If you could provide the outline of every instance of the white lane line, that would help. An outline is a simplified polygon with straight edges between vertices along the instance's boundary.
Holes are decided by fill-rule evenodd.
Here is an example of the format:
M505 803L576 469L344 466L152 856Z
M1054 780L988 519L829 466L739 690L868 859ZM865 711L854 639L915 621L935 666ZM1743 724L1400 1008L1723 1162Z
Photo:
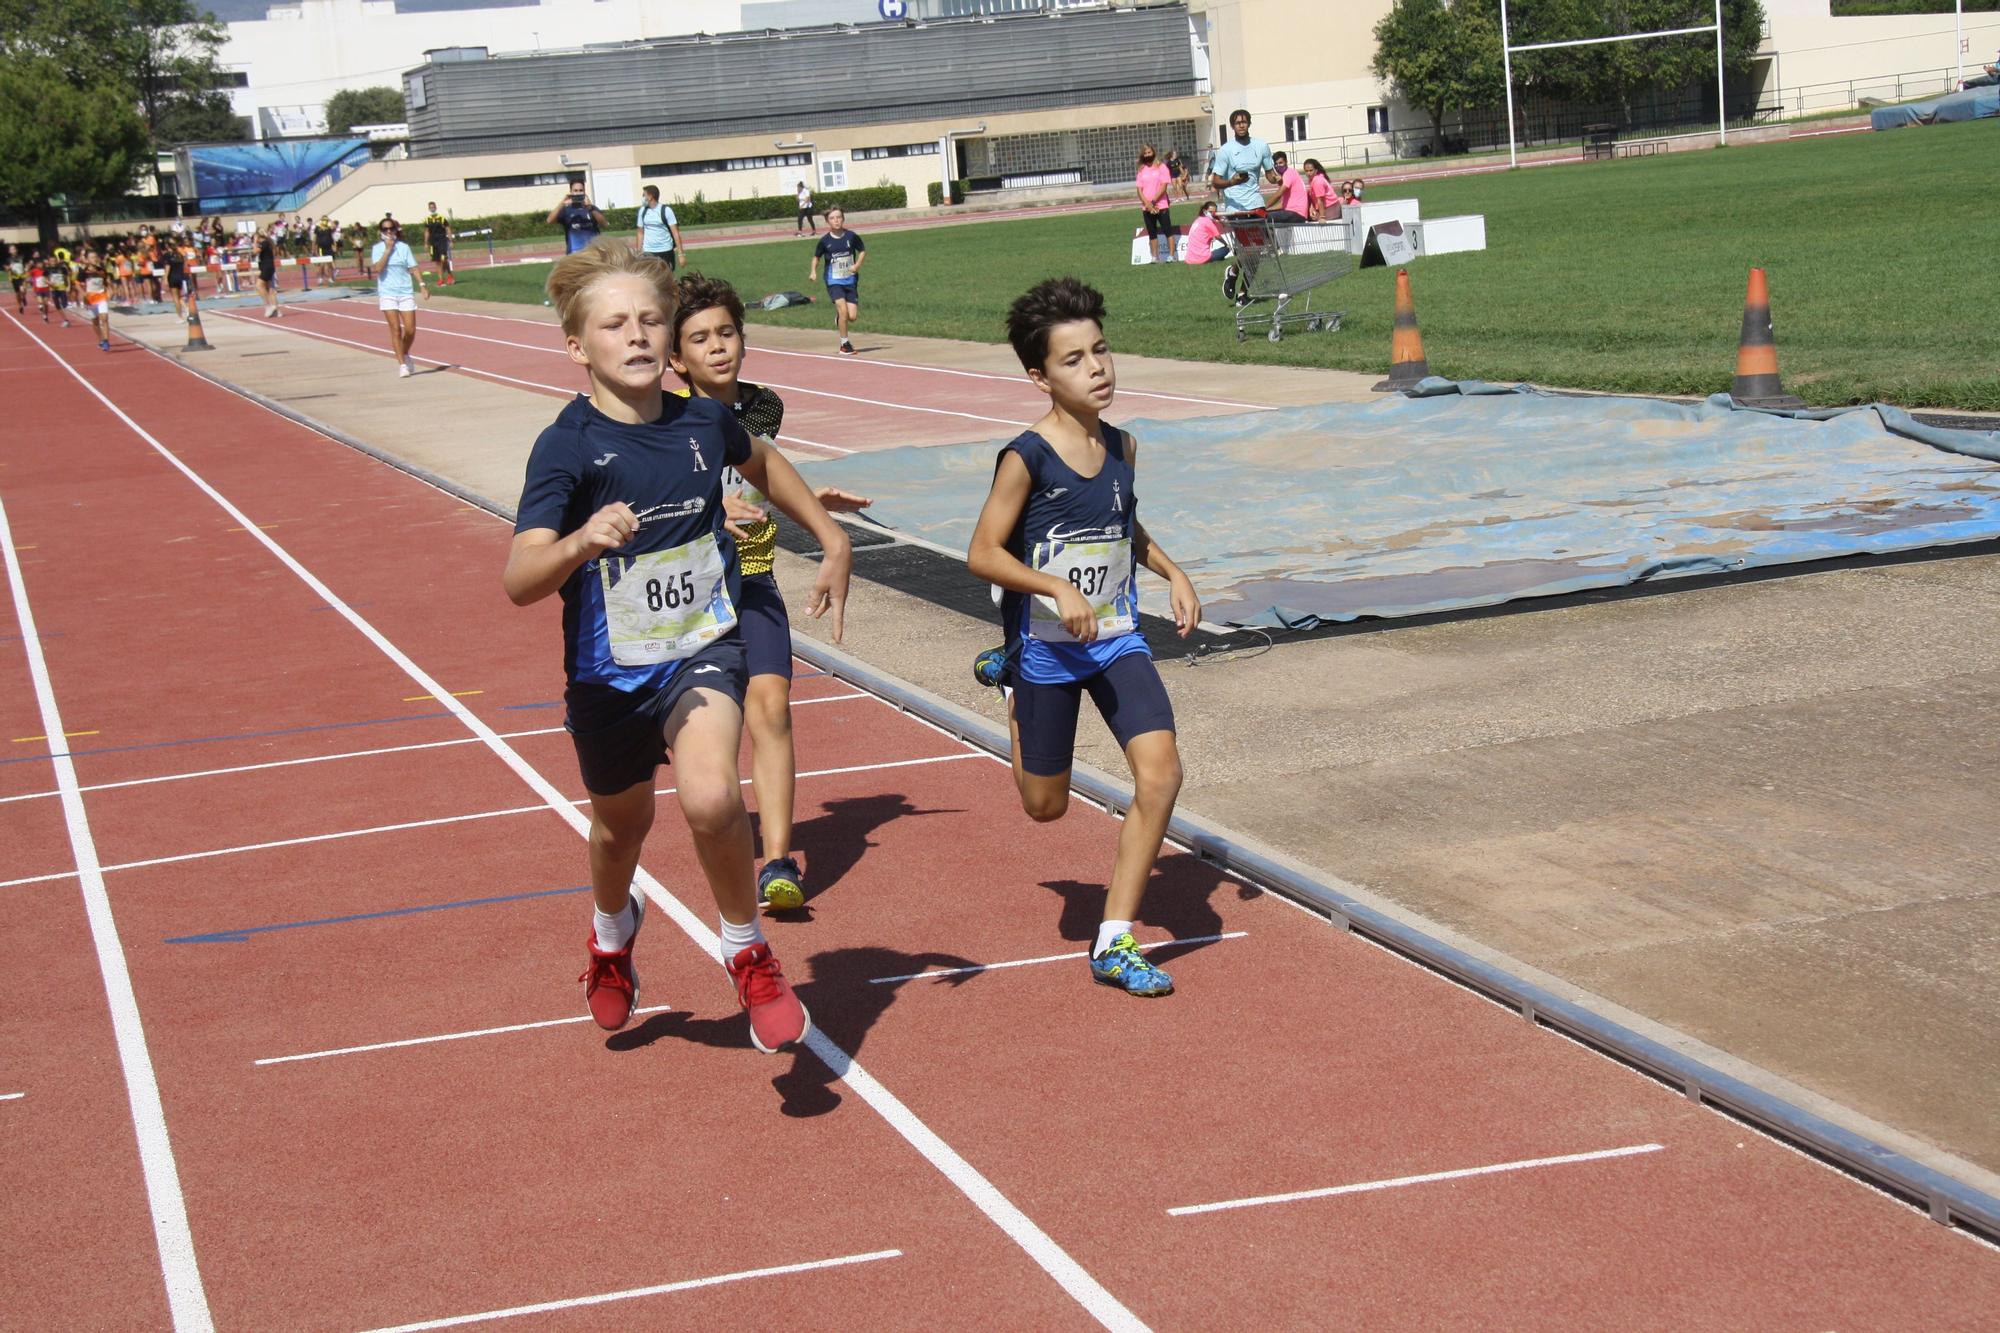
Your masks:
M889 1249L820 1260L748 1270L645 1287L376 1329L369 1333L411 1333L534 1314L545 1313L644 1297L674 1293L747 1280L822 1270L901 1257L901 1250Z
M579 393L577 386L563 386L518 378L454 362L412 356L411 360L443 369L454 370L518 386L569 396ZM284 331L357 348L386 357L389 353L378 344L349 339L300 326L295 322ZM789 432L783 432L779 437L781 442L847 455L857 452L848 448L806 440ZM222 311L217 313L224 317L255 325L261 325L261 319ZM339 315L329 311L311 311L344 319L359 319L353 316ZM455 335L446 330L433 329L441 335L468 337L473 335Z
M447 740L368 749L234 766L85 785L78 789L85 793L353 759L460 746L480 743L478 737L464 737ZM829 702L874 698L863 691L790 700L791 708ZM504 740L562 733L566 729L559 726L500 733ZM51 790L0 797L0 804L56 797L60 793Z
M1057 1283L1084 1310L1110 1330L1142 1330L1147 1327L1055 1241L841 1047L816 1028L807 1037L807 1047ZM418 688L433 695L582 838L589 838L590 823L558 789L476 714L362 616L231 501L101 393L75 369L57 359L60 365L171 465L241 525L322 600L415 682ZM717 934L641 865L633 884L671 918L715 967L722 968Z
M881 359L849 357L843 354L810 353L758 344L749 349L751 355L783 356L834 362L850 365L877 366L931 374L992 380L1027 386L1024 376L992 372L982 372ZM1147 391L1121 387L1118 393L1126 397L1141 397L1253 411L1277 411L1273 405L1240 402L1199 396ZM516 317L507 317L452 310L438 312L439 317L477 319L523 324L545 329L556 327L546 322Z
M477 743L477 738L466 737L440 741L385 747L210 769L85 785L79 789L86 793L327 762L466 745ZM0 804L53 797L58 793L52 790L0 797ZM559 733L565 728L555 727L503 733L509 739Z
M7 1101L23 1099L26 1095L25 1091L16 1093L0 1094L0 1101Z
M1063 954L944 969L927 970L919 973L895 975L869 979L869 985L918 980L934 980L953 976L1087 958L1089 951L1077 951ZM1213 935L1178 938L1142 943L1139 947L1142 952L1223 941L1245 937L1248 932L1236 931Z
M907 403L860 397L801 385L787 384L770 380L760 380L769 387L795 393L899 410L956 417L1018 427L1024 423L1020 419L994 417L948 409L928 407ZM432 325L430 330L437 336L450 337L558 356L568 355L561 349L456 331ZM313 314L371 324L376 322L361 317L317 309Z
M414 821L407 821L172 855L99 866L102 872L123 871L254 852L453 824L544 812L549 807L542 803ZM803 771L796 774L797 780L961 761L979 756L968 752L924 758ZM0 889L75 878L77 872L60 872L0 881ZM565 800L569 807L586 807L591 801L586 797ZM674 794L676 788L657 789L658 798ZM751 786L753 778L739 779L739 786Z
M491 1036L576 1024L594 1020L588 1014L577 1016L373 1043L253 1060L253 1066L267 1066ZM635 1016L670 1011L671 1005L644 1006L631 1011Z
M1183 1216L1360 1193L1501 1173L1635 1156L1664 1150L1664 1145L1651 1143L1620 1148L1509 1162L1296 1192L1177 1207L1166 1210L1170 1216Z
M65 752L51 756L94 949L104 985L171 1315L176 1330L212 1330L214 1326L202 1282L159 1089L126 960L104 882L72 759ZM0 502L0 542L44 734L61 737L64 730L4 504ZM62 365L60 358L8 311L6 316Z

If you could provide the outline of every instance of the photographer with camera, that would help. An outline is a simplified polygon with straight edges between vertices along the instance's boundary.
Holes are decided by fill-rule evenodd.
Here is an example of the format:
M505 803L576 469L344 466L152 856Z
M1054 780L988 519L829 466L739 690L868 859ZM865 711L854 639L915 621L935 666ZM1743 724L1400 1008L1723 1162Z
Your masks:
M585 180L579 177L570 180L568 193L550 213L546 219L549 224L561 224L565 230L567 253L575 253L583 249L596 239L606 224L604 216L589 200L585 191Z

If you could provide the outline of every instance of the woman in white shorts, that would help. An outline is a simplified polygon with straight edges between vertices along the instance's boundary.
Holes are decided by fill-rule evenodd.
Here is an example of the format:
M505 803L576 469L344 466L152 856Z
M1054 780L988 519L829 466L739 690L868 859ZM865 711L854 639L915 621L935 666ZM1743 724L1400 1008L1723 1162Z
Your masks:
M399 377L407 377L413 373L410 351L417 330L416 303L418 290L428 300L428 287L410 248L401 238L400 225L392 220L384 220L379 229L379 239L370 253L368 271L376 280L379 304L389 328L393 355L397 363Z

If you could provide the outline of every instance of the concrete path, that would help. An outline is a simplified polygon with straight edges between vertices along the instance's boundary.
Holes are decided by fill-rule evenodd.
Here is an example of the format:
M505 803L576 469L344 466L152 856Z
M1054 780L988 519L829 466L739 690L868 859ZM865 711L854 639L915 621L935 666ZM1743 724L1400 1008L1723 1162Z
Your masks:
M1182 728L1188 808L1373 891L1488 956L1504 955L1549 983L1987 1191L2000 1187L2000 855L1993 843L2000 742L1986 718L2000 703L2000 555L1868 564L1638 596L1603 595L1421 624L1362 627L1227 660L1164 667ZM546 395L442 373L399 382L380 355L221 320L199 367L511 506L528 444L553 413ZM998 718L998 697L972 684L968 664L996 628L883 587L858 587L846 647L873 665ZM1374 377L1289 368L1231 368L1120 358L1121 383L1282 404L1364 397ZM870 335L882 357L1000 373L1015 370L1005 348ZM1124 767L1101 724L1085 723L1078 756L1113 773ZM822 351L823 335L758 327L765 344ZM178 344L178 325L126 321L122 333ZM780 583L806 587L810 566L780 552ZM547 319L547 311L466 303L468 309ZM495 532L495 584L505 541Z

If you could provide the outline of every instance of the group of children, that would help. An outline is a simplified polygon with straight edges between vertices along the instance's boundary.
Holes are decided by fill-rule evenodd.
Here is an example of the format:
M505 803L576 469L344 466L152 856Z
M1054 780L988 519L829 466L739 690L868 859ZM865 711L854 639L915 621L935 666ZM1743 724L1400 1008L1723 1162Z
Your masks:
M52 314L66 328L71 327L70 310L80 304L98 339L100 350L109 351L110 305L115 287L120 281L120 261L103 252L87 248L78 253L57 246L45 260L38 249L24 253L11 244L6 247L6 262L20 315L27 315L31 297L44 323L52 322ZM131 277L128 264L124 278Z
M519 606L559 593L563 606L566 718L591 808L589 862L594 908L582 984L588 1014L607 1031L626 1025L639 999L633 949L646 904L630 887L655 813L655 772L671 761L679 805L718 913L721 958L762 1052L804 1039L812 1024L765 938L760 911L802 907L807 877L790 844L794 766L788 708L792 657L788 613L771 571L776 510L808 529L823 552L805 614L831 617L833 641L841 641L852 560L849 541L829 512L865 508L866 498L808 486L775 445L784 405L770 389L743 381L744 306L729 285L692 272L678 280L664 261L606 237L555 263L547 285L571 359L588 371L591 391L570 401L532 446L503 584ZM1172 709L1139 629L1138 566L1164 577L1178 632L1191 633L1201 612L1193 587L1136 518L1136 440L1101 421L1116 389L1100 295L1071 278L1044 281L1013 304L1006 330L1031 382L1051 400L1047 413L1003 449L969 554L972 571L1001 589L1005 646L988 656L1008 693L1015 779L1025 811L1038 822L1064 814L1081 696L1089 694L1128 756L1135 800L1120 834L1103 921L1089 954L1093 979L1136 996L1167 995L1173 981L1148 962L1130 931L1180 786ZM747 721L765 857L758 870L738 773L738 752ZM669 393L662 379L670 368L685 387Z

